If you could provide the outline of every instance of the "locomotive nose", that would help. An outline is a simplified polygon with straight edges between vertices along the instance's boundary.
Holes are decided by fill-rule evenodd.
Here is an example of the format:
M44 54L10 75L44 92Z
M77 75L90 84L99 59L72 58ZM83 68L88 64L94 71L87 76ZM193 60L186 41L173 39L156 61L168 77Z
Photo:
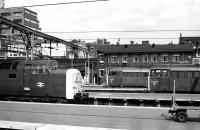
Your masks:
M82 77L80 71L76 69L68 69L66 72L66 98L69 99L74 99L74 97L76 97L83 96L82 81Z

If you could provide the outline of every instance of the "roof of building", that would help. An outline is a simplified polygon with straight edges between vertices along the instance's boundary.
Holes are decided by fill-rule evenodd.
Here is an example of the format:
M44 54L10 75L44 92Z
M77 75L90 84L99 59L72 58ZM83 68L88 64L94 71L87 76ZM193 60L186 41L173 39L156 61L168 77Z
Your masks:
M107 53L134 53L134 52L139 53L150 52L150 53L157 52L155 53L162 52L192 52L194 51L193 46L192 44L162 44L164 45L158 44L160 45L152 44L135 44L133 45L111 45L97 46L97 50L98 52Z

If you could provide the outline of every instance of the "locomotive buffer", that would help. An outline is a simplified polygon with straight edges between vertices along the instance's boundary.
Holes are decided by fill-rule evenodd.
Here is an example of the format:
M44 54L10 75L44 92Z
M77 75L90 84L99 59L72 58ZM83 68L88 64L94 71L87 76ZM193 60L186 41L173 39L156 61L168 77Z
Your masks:
M175 120L177 120L179 122L186 122L188 118L187 112L188 110L195 111L200 111L200 107L190 106L180 106L177 104L176 103L176 99L175 95L176 97L175 88L175 83L176 83L174 79L173 93L172 100L172 106L168 112L169 113L171 113Z

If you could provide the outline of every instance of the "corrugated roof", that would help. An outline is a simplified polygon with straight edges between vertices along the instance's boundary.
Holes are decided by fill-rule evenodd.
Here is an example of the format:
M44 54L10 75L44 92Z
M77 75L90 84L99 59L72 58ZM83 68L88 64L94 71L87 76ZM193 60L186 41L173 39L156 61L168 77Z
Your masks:
M136 44L134 45L111 45L97 46L97 51L105 53L134 53L134 52L138 53L151 52L151 53L156 52L191 52L195 51L193 49L193 45L189 44L166 44L160 45L140 44Z

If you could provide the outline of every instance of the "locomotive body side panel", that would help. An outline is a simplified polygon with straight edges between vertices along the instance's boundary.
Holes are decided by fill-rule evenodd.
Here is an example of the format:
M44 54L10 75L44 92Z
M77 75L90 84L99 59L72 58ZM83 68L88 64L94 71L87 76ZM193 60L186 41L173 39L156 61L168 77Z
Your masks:
M117 68L121 70L114 69L109 71L109 80L108 85L112 87L146 87L147 89L148 85L149 71L149 69L147 68L137 68L135 67L131 68Z
M122 78L119 76L110 76L109 78L109 82L108 83L110 87L120 87L122 84Z
M186 92L191 93L200 92L200 71L190 71L184 70L186 71L176 71L172 72L172 79L172 80L176 80L176 91ZM177 73L176 77L174 76L173 75L175 73ZM171 88L171 92L173 89L174 88Z
M53 70L55 71L51 71L50 74L48 89L46 89L47 92L49 96L56 97L64 97L65 99L66 91L66 70Z
M22 83L21 85L22 74L20 70L19 71L18 66L20 62L19 61L15 61L7 60L9 61L5 60L7 61L2 61L0 64L0 96L11 95L19 96L23 91L21 87Z
M20 73L18 71L14 71L10 70L12 71L8 70L10 71L5 70L1 70L0 73L0 95L16 95L16 96L20 95L22 91L20 82L21 76L20 78Z
M132 87L147 87L148 85L148 73L146 72L123 72L122 81L123 86Z
M37 63L39 64L25 64L24 67L22 67L23 76L22 81L23 79L23 84L22 86L24 91L23 95L28 96L37 96L41 97L46 95L46 89L48 88L49 78L49 74L47 69L47 65L45 64L41 64Z

